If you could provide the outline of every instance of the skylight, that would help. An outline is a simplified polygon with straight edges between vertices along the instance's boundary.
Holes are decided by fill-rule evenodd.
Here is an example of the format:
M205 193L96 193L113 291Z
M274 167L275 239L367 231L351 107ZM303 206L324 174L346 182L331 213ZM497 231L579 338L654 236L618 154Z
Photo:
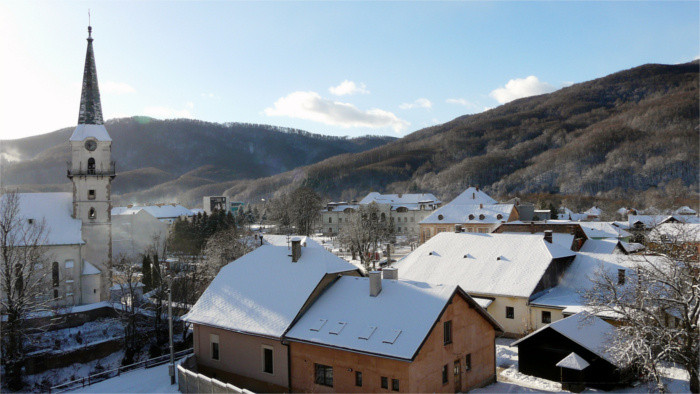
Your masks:
M360 339L368 340L376 330L378 328L375 326L367 326L363 332L357 337Z
M324 326L327 321L327 319L320 319L309 329L312 331L318 332Z
M402 330L394 329L387 333L385 337L382 341L384 343L390 344L394 344L396 340L399 336L401 334Z
M341 332L346 325L348 323L344 322L337 322L333 328L329 331L330 334L337 335Z

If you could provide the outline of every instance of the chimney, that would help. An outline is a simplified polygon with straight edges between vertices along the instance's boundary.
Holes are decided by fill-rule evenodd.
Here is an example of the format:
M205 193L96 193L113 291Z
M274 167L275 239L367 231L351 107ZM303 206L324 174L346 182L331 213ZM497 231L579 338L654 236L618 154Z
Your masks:
M259 239L260 241L260 246L264 245L263 244L263 237L261 234Z
M292 261L293 263L298 262L299 259L301 255L301 240L296 237L291 240L292 248Z
M553 231L551 230L545 230L544 233L544 240L547 242L552 243L553 241Z
M369 274L369 284L370 296L375 297L380 293L382 289L381 278L381 271L371 271Z
M384 268L382 272L383 274L383 278L386 279L398 279L398 268Z
M475 193L473 193L472 198L473 199L475 199Z
M479 191L479 186L478 185L475 187L477 192Z
M483 209L483 203L480 203L479 206L480 209Z
M462 226L460 224L456 224L455 227L455 233L461 233L462 231Z

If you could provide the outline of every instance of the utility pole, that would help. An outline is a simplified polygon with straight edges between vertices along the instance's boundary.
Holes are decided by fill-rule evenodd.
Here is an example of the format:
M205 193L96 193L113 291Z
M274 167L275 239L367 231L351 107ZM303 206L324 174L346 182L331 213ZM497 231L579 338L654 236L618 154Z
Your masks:
M172 305L172 285L173 279L171 275L168 275L168 305L169 337L170 359L169 373L171 385L175 384L175 373L174 358L173 335L173 328Z

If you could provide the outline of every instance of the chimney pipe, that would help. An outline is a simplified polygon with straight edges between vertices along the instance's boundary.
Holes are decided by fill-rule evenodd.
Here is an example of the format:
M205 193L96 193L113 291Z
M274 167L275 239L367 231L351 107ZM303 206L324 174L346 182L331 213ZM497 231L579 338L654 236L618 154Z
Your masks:
M553 231L551 230L545 230L544 233L544 240L547 242L552 243L553 241Z
M384 268L382 272L383 274L383 278L386 279L394 279L394 280L398 279L398 268Z
M260 246L264 245L263 244L263 237L264 236L260 235Z
M382 289L381 276L381 271L371 271L369 274L369 284L370 296L375 297L380 293Z
M292 261L293 263L298 262L299 259L301 255L301 241L300 239L295 237L291 240L292 248Z
M479 205L480 209L483 209L483 203L480 203Z

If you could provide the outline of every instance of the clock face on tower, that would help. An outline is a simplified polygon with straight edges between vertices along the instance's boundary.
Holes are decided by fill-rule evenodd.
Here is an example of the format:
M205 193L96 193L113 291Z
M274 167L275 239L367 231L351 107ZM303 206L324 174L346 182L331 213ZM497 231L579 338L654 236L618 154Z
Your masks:
M89 151L93 151L96 149L97 145L96 141L94 140L88 140L86 141L85 142L85 148Z

